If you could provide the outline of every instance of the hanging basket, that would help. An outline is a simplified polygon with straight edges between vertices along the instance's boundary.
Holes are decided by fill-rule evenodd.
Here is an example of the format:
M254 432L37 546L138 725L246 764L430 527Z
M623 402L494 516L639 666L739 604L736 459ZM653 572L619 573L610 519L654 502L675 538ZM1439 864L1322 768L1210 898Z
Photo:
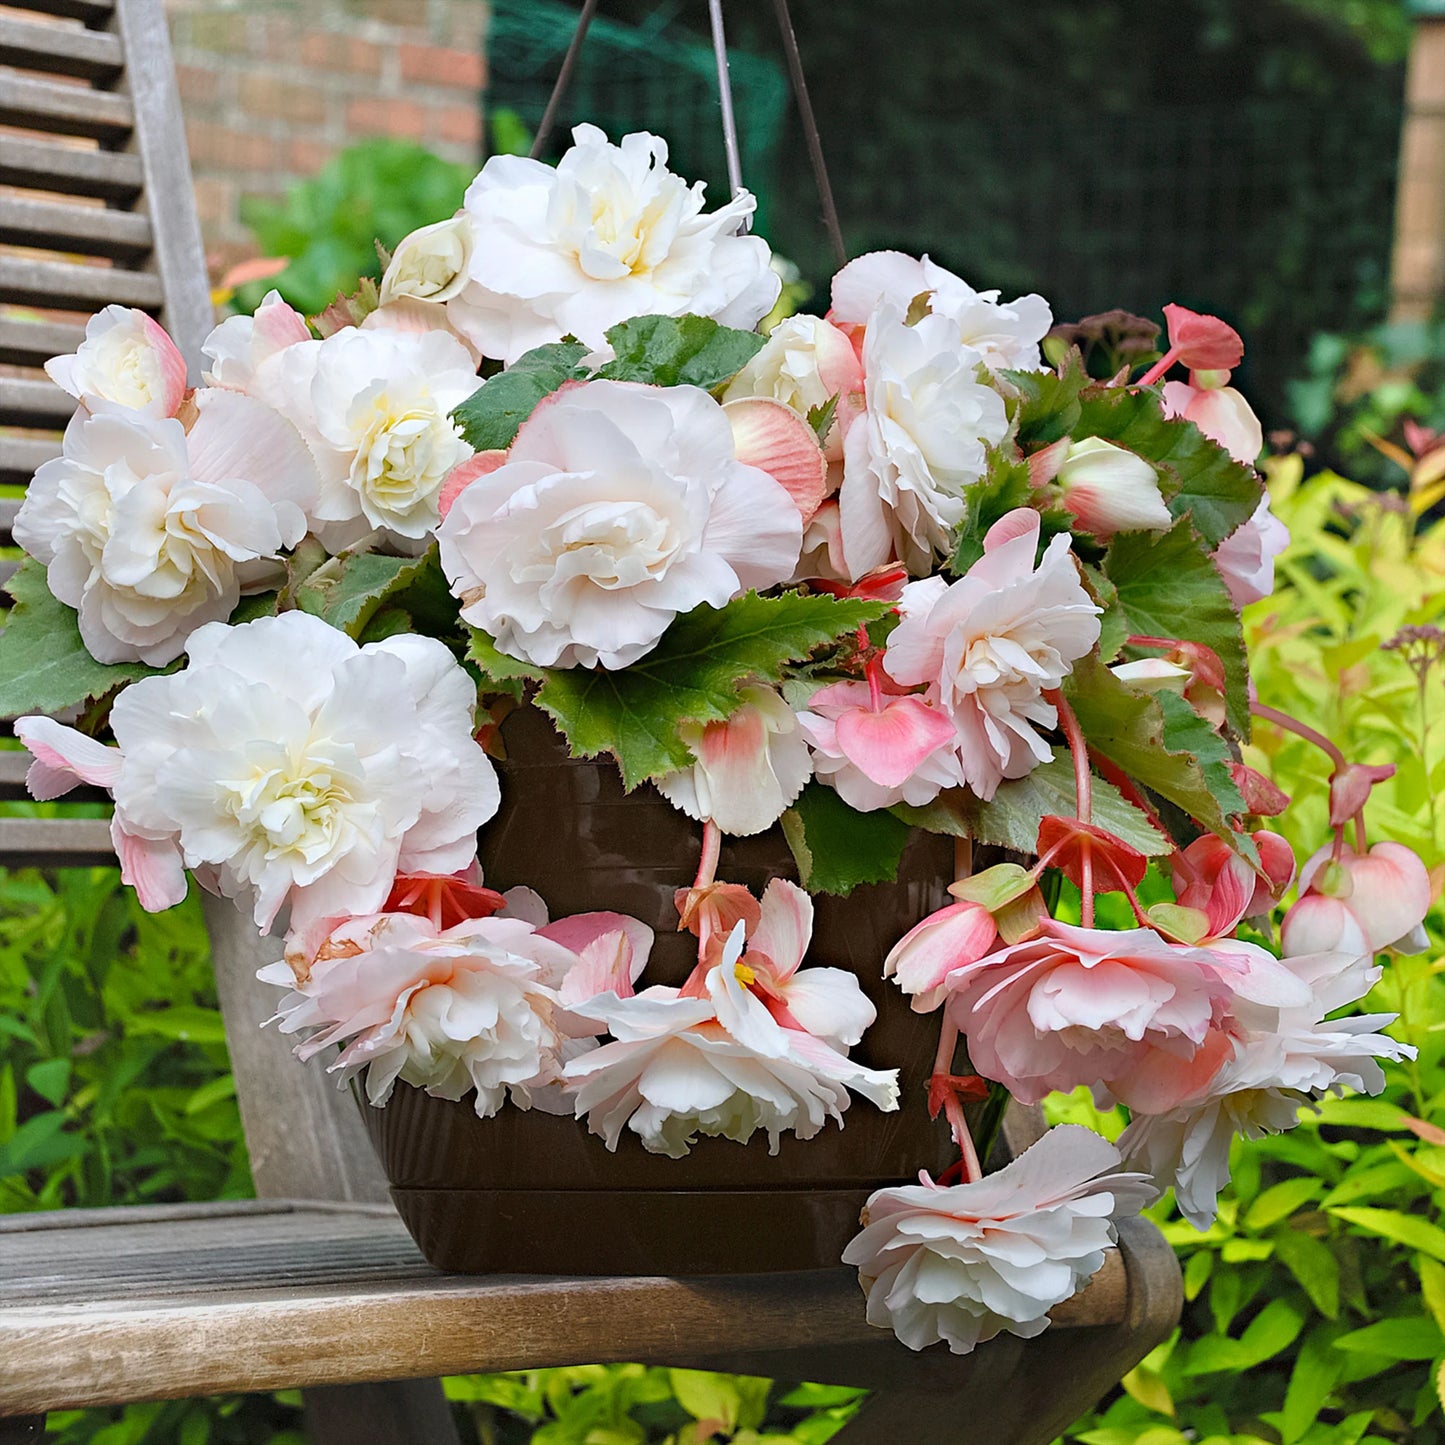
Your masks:
M871 1066L900 1068L902 1106L890 1114L855 1098L844 1117L807 1141L787 1134L771 1154L759 1135L745 1148L728 1139L702 1138L682 1160L648 1152L627 1132L613 1151L574 1118L508 1107L487 1120L476 1117L472 1095L452 1102L400 1083L383 1110L363 1104L366 1122L402 1216L428 1261L447 1270L629 1275L743 1273L835 1267L870 1192L883 1185L909 1182L921 1167L939 1174L953 1159L947 1124L929 1119L925 1102L937 1041L936 1020L916 1013L879 970L890 945L920 918L947 902L954 860L949 840L919 833L910 844L895 884L862 886L845 898L818 896L809 964L841 967L856 975L880 1014L855 1056ZM674 891L693 881L699 848L696 828L647 785L627 795L612 761L572 758L541 711L522 706L503 722L502 809L483 833L481 858L487 881L502 890L521 883L537 889L559 915L604 908L633 914L658 933L648 972L660 983L680 985L696 962L696 940L678 930ZM724 875L759 892L771 878L794 876L793 860L780 828L733 841L723 851Z

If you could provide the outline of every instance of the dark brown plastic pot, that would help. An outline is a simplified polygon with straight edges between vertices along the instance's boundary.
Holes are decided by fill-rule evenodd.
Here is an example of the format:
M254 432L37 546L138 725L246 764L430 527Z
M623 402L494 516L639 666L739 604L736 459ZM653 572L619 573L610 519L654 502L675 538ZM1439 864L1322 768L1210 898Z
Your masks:
M832 1123L808 1142L786 1135L774 1155L760 1134L746 1147L725 1139L701 1138L681 1161L651 1154L627 1131L613 1153L577 1120L507 1107L486 1121L475 1116L472 1095L452 1103L400 1084L385 1109L365 1108L367 1123L404 1221L430 1263L451 1271L638 1275L739 1273L833 1267L858 1226L859 1209L872 1189L944 1169L953 1158L945 1124L928 1119L925 1094L937 1041L937 1018L918 1016L880 972L886 951L918 919L947 902L953 852L947 839L915 834L894 885L860 887L847 898L818 896L810 963L853 970L880 1015L854 1056L871 1066L901 1069L902 1107L890 1114L854 1097L841 1128ZM695 962L695 941L677 930L674 890L693 881L700 849L700 829L647 786L626 795L611 761L571 759L544 714L525 706L503 722L502 809L482 835L482 861L488 885L502 889L525 883L543 895L554 917L601 908L632 913L658 932L645 981L679 984ZM760 890L772 876L797 876L780 829L725 844L717 877Z

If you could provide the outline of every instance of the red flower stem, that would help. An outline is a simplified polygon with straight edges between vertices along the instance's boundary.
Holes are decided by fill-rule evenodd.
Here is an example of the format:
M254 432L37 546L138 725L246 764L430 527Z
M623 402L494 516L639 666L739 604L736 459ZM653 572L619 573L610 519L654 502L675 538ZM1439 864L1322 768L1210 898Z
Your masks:
M709 887L715 880L715 874L720 855L721 833L717 824L711 820L706 820L703 827L702 848L698 870L693 885L694 890Z
M1076 816L1079 821L1088 824L1091 820L1091 776L1087 745L1075 715L1060 691L1045 692L1046 698L1054 704L1073 758L1076 786Z
M1355 850L1358 856L1364 857L1368 851L1363 807L1354 817L1356 843Z
M1094 890L1093 849L1087 845L1082 849L1081 864L1081 922L1083 927L1092 928L1094 924L1095 903Z
M962 881L972 876L973 866L973 839L966 837L954 837L954 865L955 881Z
M982 1178L982 1171L961 1102L951 1086L945 1085L944 1109L953 1140L961 1155L964 1182L975 1182ZM958 1038L958 1030L945 1013L941 1027L939 1045L936 1053L933 1074L935 1080L941 1076L947 1078L952 1075L952 1065Z
M1172 347L1134 384L1141 387L1151 385L1160 379L1173 365L1177 357L1177 348Z
M1257 702L1251 702L1250 709L1252 714L1302 738L1314 744L1328 755L1338 770L1347 767L1347 761L1340 749L1324 735L1282 711Z

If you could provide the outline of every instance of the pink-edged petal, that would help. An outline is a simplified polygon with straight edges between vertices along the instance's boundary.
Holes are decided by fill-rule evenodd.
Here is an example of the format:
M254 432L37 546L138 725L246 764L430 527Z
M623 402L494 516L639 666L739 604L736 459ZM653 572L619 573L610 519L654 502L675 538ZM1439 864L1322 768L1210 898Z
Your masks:
M776 978L785 979L794 973L803 960L812 935L814 916L813 900L806 891L787 880L775 878L769 882L761 898L760 920L748 940L748 951L764 954L773 964Z
M496 917L521 919L539 929L547 925L549 921L549 913L546 903L536 891L527 886L518 886L503 892L505 904Z
M632 916L610 911L598 911L567 916L537 928L540 936L547 938L580 955L593 942L610 934L621 933L629 939L638 964L631 978L637 977L651 950L654 939L654 931L640 920ZM604 992L605 988L593 992Z
M1342 827L1363 809L1375 785L1393 777L1396 771L1395 764L1375 765L1351 763L1336 771L1330 782L1330 823L1332 827Z
M1422 922L1430 907L1432 894L1429 876L1422 861L1406 845L1383 841L1373 846L1365 858L1355 858L1347 863L1354 888L1347 901L1351 910L1360 921L1372 949L1386 948L1407 935Z
M564 1006L582 1005L601 994L611 993L620 998L630 998L635 994L634 984L646 961L646 955L637 951L628 932L620 929L594 937L578 954L578 962L568 970L557 993Z
M1243 342L1237 332L1218 317L1197 313L1176 304L1167 304L1163 308L1171 350L1177 353L1176 359L1190 369L1196 371L1231 370L1238 366L1243 354Z
M1319 894L1308 894L1299 899L1286 913L1281 926L1281 946L1286 957L1342 952L1361 954L1373 951L1360 921L1344 900Z
M184 358L170 336L153 317L139 312L142 327L156 356L163 380L166 415L174 415L182 400L187 386L187 366Z
M836 721L836 739L844 756L877 785L890 788L900 786L932 752L955 741L956 729L952 721L917 697L892 698L876 711L864 706L841 714Z
M148 912L159 912L178 904L185 898L187 889L185 873L179 849L173 839L149 840L124 831L118 815L112 818L111 837L119 858L122 881L135 889L139 903Z
M927 1009L936 1006L935 994L951 971L983 958L994 946L998 935L993 918L981 905L971 902L960 902L944 907L924 919L900 939L886 957L883 968L885 977L893 977L905 993L924 996L919 1002Z
M1040 513L1028 507L1021 507L1010 511L993 524L985 535L983 543L985 552L993 551L1019 538L1032 534L1036 546L1041 527Z
M118 778L122 763L122 753L42 715L19 718L14 725L15 734L34 758L25 781L32 796L39 801L48 801L63 795L82 782L110 789Z
M791 1019L807 1033L845 1048L857 1045L877 1017L877 1009L862 991L855 975L846 970L829 967L815 967L801 970L787 980L780 990L782 1003Z
M476 453L450 470L443 481L437 500L440 515L444 520L457 497L470 483L500 468L507 460L508 452L499 448Z
M791 497L805 525L813 518L827 493L827 463L813 428L786 404L767 398L754 397L727 402L723 408L733 432L737 459L772 476Z

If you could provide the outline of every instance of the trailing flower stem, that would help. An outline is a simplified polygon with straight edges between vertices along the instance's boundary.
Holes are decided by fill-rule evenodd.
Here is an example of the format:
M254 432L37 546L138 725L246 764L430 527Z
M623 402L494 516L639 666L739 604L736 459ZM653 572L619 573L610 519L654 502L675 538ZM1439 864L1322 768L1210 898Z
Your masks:
M1329 738L1290 715L1267 705L1252 701L1249 708L1252 714L1310 742L1328 755L1337 769L1344 769L1348 764L1343 753Z
M966 1119L962 1103L953 1083L952 1065L959 1035L957 1027L947 1018L946 1011L941 1026L940 1039L930 1083L930 1105L936 1109L936 1102L941 1095L942 1108L948 1121L953 1140L960 1153L964 1182L975 1182L983 1177L979 1159Z

